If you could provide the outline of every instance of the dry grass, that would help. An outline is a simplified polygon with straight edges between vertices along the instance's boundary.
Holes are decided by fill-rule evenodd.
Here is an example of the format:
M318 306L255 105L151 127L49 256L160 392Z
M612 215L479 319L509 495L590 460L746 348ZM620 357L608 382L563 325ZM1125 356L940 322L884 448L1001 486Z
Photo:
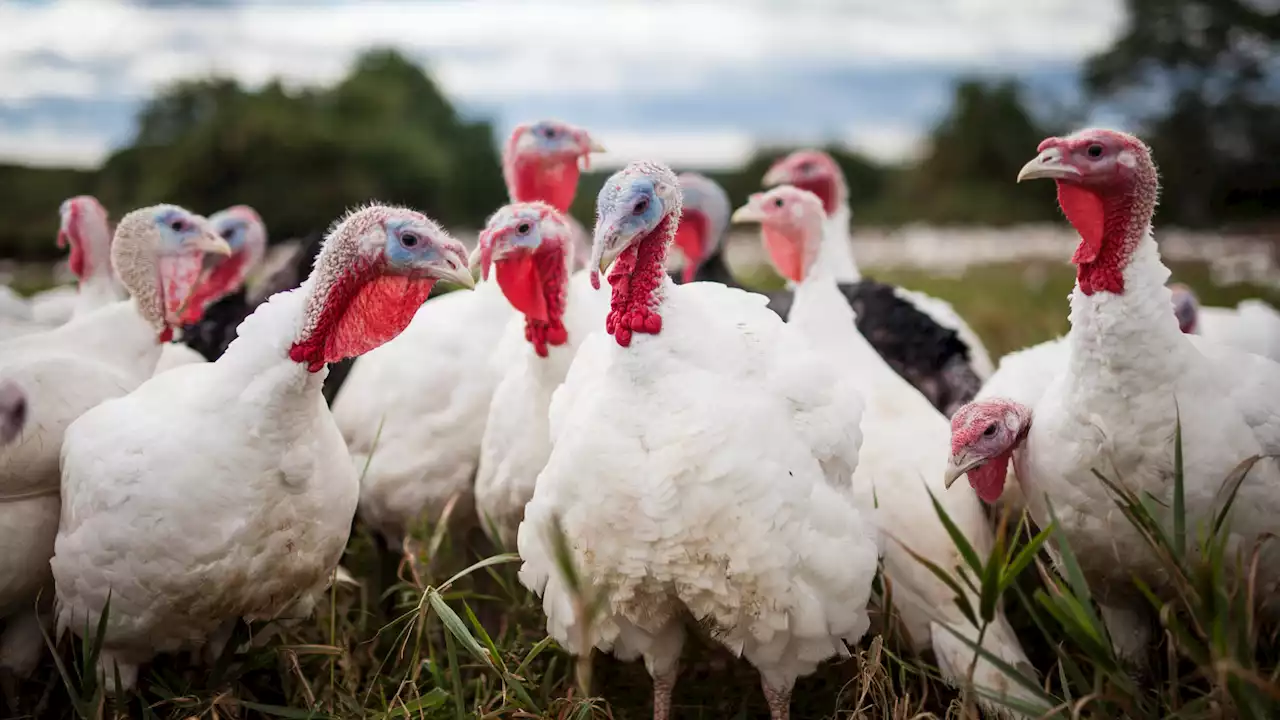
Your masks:
M128 717L171 718L646 718L650 716L651 683L642 665L596 656L582 668L545 635L540 605L516 580L517 557L496 554L472 533L461 539L423 527L413 544L415 560L400 562L399 582L388 588L383 560L370 536L357 525L343 563L352 578L336 582L315 616L262 646L227 655L212 669L193 666L181 657L162 657L143 672L139 692L117 701L105 699L88 672L95 642L64 638L58 647L60 665L48 660L31 680L9 689L7 710L15 717L68 718ZM1005 603L1046 683L1046 699L1060 705L1056 717L1280 718L1279 650L1273 634L1245 612L1254 598L1220 572L1231 560L1208 551L1203 562L1189 553L1167 552L1172 568L1186 580L1190 600L1165 606L1165 631L1153 653L1153 675L1140 682L1101 645L1084 641L1100 632L1087 586L1070 567L1055 571L1040 553L1020 567L1017 554L1031 534L1023 527L1008 551L961 572L980 586L989 577L1008 579ZM797 685L792 717L898 720L921 717L966 717L961 694L940 682L927 660L900 655L895 643L869 633L846 661L830 663ZM1010 266L976 268L960 279L933 278L901 272L872 274L945 298L983 335L993 355L1053 336L1066 329L1066 298L1072 280L1069 266ZM769 716L754 669L706 641L690 640L675 697L676 718L753 718ZM1203 267L1177 267L1174 275L1199 290L1205 304L1229 304L1256 293L1280 305L1280 295L1253 288L1210 286ZM1141 499L1117 497L1119 508L1142 507ZM244 627L243 640L262 629ZM1153 531L1153 543L1170 542Z

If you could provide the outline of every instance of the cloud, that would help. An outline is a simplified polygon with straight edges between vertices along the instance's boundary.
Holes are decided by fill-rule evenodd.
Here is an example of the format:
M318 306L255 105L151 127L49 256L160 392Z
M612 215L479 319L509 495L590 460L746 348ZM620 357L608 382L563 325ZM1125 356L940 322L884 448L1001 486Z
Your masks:
M502 131L529 117L555 116L628 134L667 138L671 151L725 158L741 139L844 138L850 127L900 127L897 143L944 108L954 76L961 73L1072 74L1080 59L1106 46L1121 27L1121 0L1040 0L1029 4L1000 0L916 0L889 4L878 0L708 0L692 3L663 0L509 0L414 2L365 1L291 2L123 2L56 1L0 4L5 40L0 46L0 132L5 131L3 111L67 100L88 109L104 102L139 103L159 87L182 78L224 73L254 87L279 76L292 86L329 83L342 76L360 50L388 45L428 64L445 92L466 110L495 116ZM870 148L894 146L883 132ZM713 143L705 149L687 140L695 135ZM102 119L115 128L123 115Z
M35 166L62 167L92 167L98 165L107 155L111 148L111 139L106 136L46 129L11 130L0 128L0 158L21 158L24 163Z
M734 168L750 157L756 143L752 135L743 131L726 128L679 132L638 132L622 129L611 130L604 128L591 131L607 147L607 152L593 157L593 167L616 168L637 160L658 160L677 168L704 169Z

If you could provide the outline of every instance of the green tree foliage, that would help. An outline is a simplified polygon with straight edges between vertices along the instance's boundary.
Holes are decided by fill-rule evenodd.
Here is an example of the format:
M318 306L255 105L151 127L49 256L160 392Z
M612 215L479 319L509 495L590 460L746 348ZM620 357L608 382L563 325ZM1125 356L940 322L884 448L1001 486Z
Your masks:
M1280 91L1280 78L1275 61L1280 35L1280 11L1274 3L1257 0L1126 0L1128 19L1125 30L1111 47L1086 63L1085 84L1098 97L1117 101L1145 120L1141 131L1159 161L1164 187L1163 218L1181 225L1204 225L1230 220L1247 220L1274 213L1280 202Z
M1052 197L1020 191L1013 183L1021 166L1033 155L1039 142L1057 130L1042 125L1028 112L1019 83L1011 80L988 82L964 79L956 85L951 111L932 129L924 155L915 166L903 172L891 188L883 212L897 220L915 219L941 223L1009 223L1051 220L1057 216Z
M5 228L4 244L25 255L57 253L53 242L58 202L70 194L96 193L113 214L155 202L173 202L207 213L238 202L254 206L267 221L273 238L281 239L323 229L346 209L373 199L420 208L447 225L474 226L506 198L493 133L488 123L463 120L420 67L394 52L378 50L362 55L344 80L328 89L290 90L275 82L253 92L230 80L214 78L176 83L156 96L140 112L135 142L110 156L98 173L40 173L41 187L27 190L32 219L18 218L19 229Z

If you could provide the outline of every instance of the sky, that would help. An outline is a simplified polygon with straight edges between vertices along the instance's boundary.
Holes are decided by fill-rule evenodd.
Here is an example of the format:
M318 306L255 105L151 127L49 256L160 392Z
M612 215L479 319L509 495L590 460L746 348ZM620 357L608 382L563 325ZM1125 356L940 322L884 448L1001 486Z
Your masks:
M109 2L105 0L0 0L0 162L91 167L132 137L135 112L154 90L180 78L230 74L252 88L276 76L294 87L330 83L342 76L357 53L372 46L391 46L424 63L451 99L469 116L490 118L503 135L519 122L552 117L587 127L609 147L600 164L617 165L643 157L689 167L731 167L744 161L758 144L839 142L883 161L906 160L921 150L921 139L948 108L953 83L958 76L1017 76L1027 83L1033 108L1043 113L1078 100L1078 73L1082 59L1107 47L1124 26L1121 0L530 0L439 1L315 0L308 2Z

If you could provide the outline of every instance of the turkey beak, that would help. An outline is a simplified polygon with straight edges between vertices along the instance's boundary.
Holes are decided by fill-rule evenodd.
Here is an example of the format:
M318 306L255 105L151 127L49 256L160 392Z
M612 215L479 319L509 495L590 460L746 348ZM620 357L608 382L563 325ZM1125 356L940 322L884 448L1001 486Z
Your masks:
M456 260L451 258L437 266L436 274L440 280L458 285L468 289L475 289L476 281L470 264L464 257L464 251L456 253Z
M734 211L730 219L734 223L763 222L764 218L764 214L756 207L753 204L749 203Z
M468 258L468 264L469 272L474 281L482 277L485 269L482 263L482 254L483 238L477 242L476 247L472 250Z
M228 243L221 237L211 231L203 233L192 242L192 247L199 250L207 255L231 256L232 250Z
M1033 179L1053 179L1057 180L1078 178L1082 173L1076 168L1064 162L1061 147L1051 147L1046 149L1035 158L1023 166L1017 177L1017 182Z
M985 458L970 454L969 450L961 450L958 454L954 454L949 460L945 475L945 486L948 490L959 477L963 476L969 471L985 463Z

